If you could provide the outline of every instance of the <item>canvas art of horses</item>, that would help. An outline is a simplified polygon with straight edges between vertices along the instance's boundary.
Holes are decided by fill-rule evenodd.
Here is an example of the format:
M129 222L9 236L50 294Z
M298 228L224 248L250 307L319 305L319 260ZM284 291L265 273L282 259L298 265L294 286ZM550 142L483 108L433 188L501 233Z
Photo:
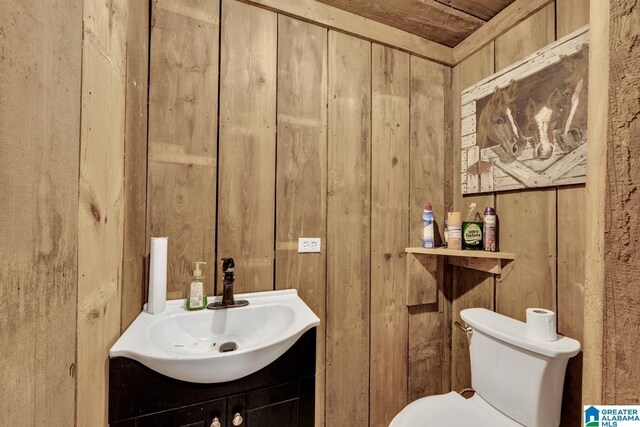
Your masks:
M585 26L519 60L462 91L460 107L460 183L462 194L472 194L585 183L586 179L587 139L589 28Z
M481 150L490 149L495 152L503 163L509 163L519 159L527 147L531 148L534 158L543 161L552 157L554 153L561 154L570 152L586 142L587 130L588 56L588 45L584 44L579 51L569 56L564 56L556 63L535 74L516 80L512 80L505 88L496 87L493 93L477 101L477 144ZM479 159L477 163L468 166L468 173L478 174L487 169L486 161Z

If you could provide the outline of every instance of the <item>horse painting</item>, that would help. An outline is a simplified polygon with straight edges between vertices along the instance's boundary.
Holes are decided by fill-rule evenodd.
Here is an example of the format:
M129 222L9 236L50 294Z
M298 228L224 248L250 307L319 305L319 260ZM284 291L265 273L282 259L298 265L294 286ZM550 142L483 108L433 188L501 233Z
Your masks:
M510 189L554 185L556 181L562 183L585 182L578 180L586 158L587 122L588 70L588 38L583 34L576 35L575 47L565 48L555 55L543 50L531 56L531 61L546 62L528 73L525 60L463 92L463 153L468 154L463 160L463 191L476 192L495 189L495 182L503 183ZM475 120L469 122L468 112L475 114ZM472 140L464 136L475 129ZM477 98L470 98L475 93L479 93ZM474 128L470 128L464 123L471 123ZM495 81L494 87L486 87ZM480 184L481 177L486 181Z

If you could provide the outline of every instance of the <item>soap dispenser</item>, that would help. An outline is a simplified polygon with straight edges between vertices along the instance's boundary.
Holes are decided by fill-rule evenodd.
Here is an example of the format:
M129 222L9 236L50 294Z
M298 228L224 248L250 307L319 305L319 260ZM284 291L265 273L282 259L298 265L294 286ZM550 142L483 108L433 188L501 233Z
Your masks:
M193 273L193 279L190 285L189 297L186 302L186 308L191 311L196 310L200 310L205 308L207 304L207 298L204 294L204 286L203 282L205 277L201 271L200 266L206 264L206 262L195 262L195 269Z

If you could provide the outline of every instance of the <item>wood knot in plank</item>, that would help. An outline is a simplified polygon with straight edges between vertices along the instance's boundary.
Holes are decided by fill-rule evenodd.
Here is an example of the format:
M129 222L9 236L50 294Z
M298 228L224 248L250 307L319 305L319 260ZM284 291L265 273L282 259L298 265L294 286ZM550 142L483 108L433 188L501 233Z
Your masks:
M99 223L101 219L100 213L99 210L95 204L91 203L90 206L91 212L94 219L96 223Z

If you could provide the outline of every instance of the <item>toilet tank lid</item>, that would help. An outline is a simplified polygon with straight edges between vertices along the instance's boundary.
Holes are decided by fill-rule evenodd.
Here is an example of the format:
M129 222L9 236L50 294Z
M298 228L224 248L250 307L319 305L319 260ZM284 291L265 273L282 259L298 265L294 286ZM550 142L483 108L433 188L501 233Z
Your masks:
M579 352L581 347L579 341L559 335L559 340L551 342L533 339L528 337L526 331L526 323L517 320L483 308L469 308L461 311L460 315L463 321L467 323L474 331L478 331L504 342L529 351L552 358L569 358L574 356Z

